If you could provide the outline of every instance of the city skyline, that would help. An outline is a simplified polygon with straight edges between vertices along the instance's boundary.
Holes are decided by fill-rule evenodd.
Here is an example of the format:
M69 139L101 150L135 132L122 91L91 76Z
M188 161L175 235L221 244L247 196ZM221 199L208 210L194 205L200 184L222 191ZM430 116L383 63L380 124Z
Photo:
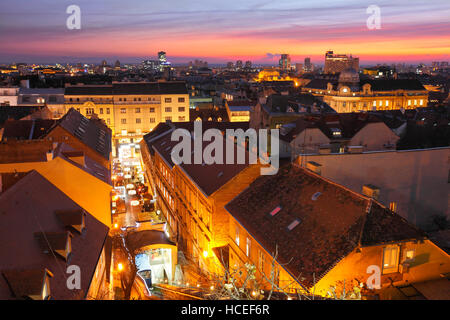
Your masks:
M322 64L325 50L352 54L360 58L361 64L390 63L426 63L449 60L450 26L448 19L450 12L450 3L436 0L421 5L418 1L401 1L394 4L387 1L379 1L375 4L381 8L381 29L369 30L365 22L369 16L366 12L367 6L374 4L369 1L333 1L332 6L308 1L285 1L277 2L257 1L214 3L202 1L191 3L180 1L168 3L151 3L139 0L128 1L126 6L119 1L99 1L92 3L85 1L60 1L56 5L47 0L29 1L14 1L6 0L0 15L0 41L4 44L0 59L1 63L19 62L48 63L71 63L75 62L96 63L104 59L112 62L118 59L123 63L136 63L155 56L158 50L166 51L171 62L176 64L204 58L211 64L240 60L250 60L256 64L277 64L280 53L289 53L293 62L302 62L305 57L311 57L312 62ZM74 3L81 8L81 30L69 30L66 26L67 15L66 8Z

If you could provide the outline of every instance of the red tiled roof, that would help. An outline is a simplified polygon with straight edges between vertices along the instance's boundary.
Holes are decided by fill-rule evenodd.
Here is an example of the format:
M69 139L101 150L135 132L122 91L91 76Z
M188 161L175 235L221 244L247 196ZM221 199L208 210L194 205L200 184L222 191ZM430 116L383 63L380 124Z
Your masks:
M66 286L66 261L54 256L50 253L44 253L33 235L37 232L44 232L57 233L66 232L67 228L62 225L55 212L59 210L83 210L79 206L36 171L32 171L0 196L0 243L0 271L17 270L41 270L46 268L54 274L50 281L51 294L54 299L83 299L86 295L108 232L108 228L89 213L86 213L86 230L81 234L74 232L71 240L72 252L69 258L69 264L79 266L81 270L81 290L69 290ZM0 276L0 299L12 299L13 297L4 278Z
M198 164L193 164L193 155L191 155L191 164L181 164L181 167L184 171L201 190L208 196L212 194L219 189L240 172L248 166L248 155L246 152L246 159L245 164L237 164L233 165L219 164L206 165ZM171 157L172 148L180 142L171 140L171 135L170 130L177 128L185 129L191 132L194 130L194 123L190 122L180 122L171 124L173 127L167 124L161 124L156 127L154 131L143 137L150 150L158 152L165 161L172 167L174 166ZM202 128L203 132L211 128L215 128L225 132L226 129L238 129L247 130L249 125L247 122L202 122ZM223 141L224 158L226 154L225 139ZM203 142L203 150L210 142ZM235 148L234 154L236 163L237 152ZM170 133L161 136L165 131ZM194 144L192 143L192 149Z
M230 213L266 251L273 254L278 245L278 263L286 264L285 269L294 277L301 277L300 283L308 287L312 286L314 273L316 282L341 259L347 255L359 245L363 246L408 239L417 239L423 237L422 233L410 225L406 221L370 199L355 193L292 164L280 168L277 175L260 177L225 207ZM269 213L279 206L281 210L272 217ZM292 224L295 220L299 222L296 226ZM289 231L289 225L295 226Z

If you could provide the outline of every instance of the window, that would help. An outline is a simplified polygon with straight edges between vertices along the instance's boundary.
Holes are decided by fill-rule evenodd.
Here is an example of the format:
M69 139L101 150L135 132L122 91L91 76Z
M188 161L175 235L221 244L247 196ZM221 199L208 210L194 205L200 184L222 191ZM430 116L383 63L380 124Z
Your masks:
M121 119L121 124L126 124L126 119Z
M395 202L391 202L390 205L390 210L395 213L397 212L397 203Z
M178 112L184 112L185 111L185 107L178 107Z
M240 234L239 236L240 231L239 226L236 225L235 228L235 242L237 245L238 246L239 246L240 240Z
M165 112L172 112L172 108L170 107L166 107L165 110Z
M126 108L121 108L120 111L120 113L125 114L126 112Z
M155 123L155 118L150 118L150 123Z
M264 273L264 252L260 250L258 252L258 267L260 270L260 271Z
M141 109L140 108L136 108L135 111L135 113L140 113L141 111Z
M94 114L94 108L86 108L86 115L90 115Z
M155 112L155 108L149 108L149 110L152 114L153 113Z
M383 249L383 273L388 273L397 272L398 267L399 247L397 246L388 246Z
M109 114L110 114L110 108L106 108L106 113Z
M408 100L408 106L411 106L411 100Z
M99 111L100 114L103 114L103 108L100 108Z
M107 124L110 125L110 118L107 118Z
M385 104L386 107L389 106L389 101L387 100L386 99Z
M178 102L180 103L185 102L185 98L178 98Z
M136 118L136 124L140 124L141 122L141 118Z
M248 238L246 240L246 254L249 258L250 257L251 249L251 240L252 239Z
M172 117L165 117L165 121L172 121Z
M179 116L178 119L178 121L183 122L181 121L185 121L185 116Z
M423 101L422 98L419 102L420 106L423 106Z
M165 103L171 103L172 101L172 99L170 98L165 98Z

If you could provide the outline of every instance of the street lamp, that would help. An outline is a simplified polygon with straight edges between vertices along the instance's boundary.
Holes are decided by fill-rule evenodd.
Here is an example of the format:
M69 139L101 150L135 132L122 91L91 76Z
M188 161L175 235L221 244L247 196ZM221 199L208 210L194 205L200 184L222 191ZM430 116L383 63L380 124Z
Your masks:
M124 267L122 263L119 263L118 266L118 271L121 271L119 272L123 271Z

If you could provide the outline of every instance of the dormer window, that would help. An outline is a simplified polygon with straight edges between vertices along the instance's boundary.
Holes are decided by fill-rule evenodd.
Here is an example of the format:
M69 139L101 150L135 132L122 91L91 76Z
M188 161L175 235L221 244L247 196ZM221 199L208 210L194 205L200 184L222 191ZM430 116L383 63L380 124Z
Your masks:
M68 227L73 229L79 233L82 233L85 228L85 219L86 213L84 210L80 209L78 210L67 210L55 211L55 213L59 219L65 227Z
M36 232L34 235L40 246L41 246L42 252L47 254L50 253L58 255L66 261L69 260L72 249L71 242L72 234L69 232Z
M333 137L341 137L341 130L338 128L331 128L332 133Z
M44 268L45 269L17 270L6 270L2 272L3 276L7 282L13 297L17 299L47 300L51 299L50 278L54 276L49 270Z

